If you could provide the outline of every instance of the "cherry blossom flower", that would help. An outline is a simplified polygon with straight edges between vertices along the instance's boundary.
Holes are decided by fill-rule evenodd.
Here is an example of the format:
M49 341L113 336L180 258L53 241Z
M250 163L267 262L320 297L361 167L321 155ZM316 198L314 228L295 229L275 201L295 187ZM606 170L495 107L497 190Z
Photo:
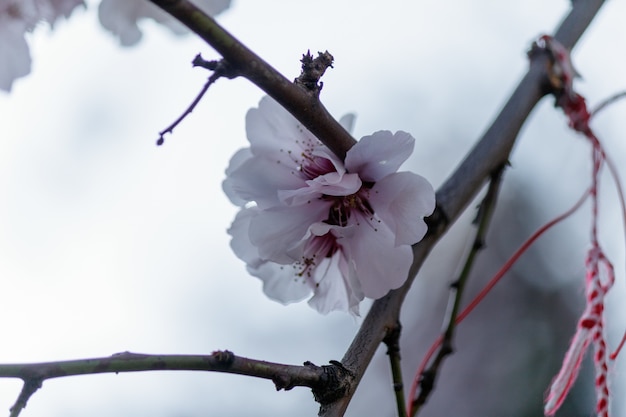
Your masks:
M22 77L30 73L31 59L28 45L25 38L25 33L32 31L39 22L43 21L49 23L51 27L60 17L68 17L77 6L85 3L81 0L0 0L0 89L10 92L15 79Z
M285 304L302 300L312 294L308 304L323 314L337 309L357 314L360 301L365 297L376 299L399 287L406 281L413 258L411 245L421 240L428 229L423 219L434 211L435 204L434 190L426 179L413 173L396 171L413 151L415 141L408 133L381 131L364 137L348 151L345 163L340 160L292 116L271 98L264 97L257 108L249 110L246 120L247 135L251 146L236 153L231 160L223 186L229 199L241 208L230 229L231 246L237 256L245 262L250 273L263 281L263 290L268 297Z
M126 46L131 46L137 44L141 38L142 34L138 24L139 19L150 18L167 27L176 34L183 34L187 33L186 28L174 18L149 1L143 0L102 0L99 6L99 19L102 26L118 37L121 45ZM197 6L210 15L216 15L227 9L230 5L231 0L199 0L194 2Z

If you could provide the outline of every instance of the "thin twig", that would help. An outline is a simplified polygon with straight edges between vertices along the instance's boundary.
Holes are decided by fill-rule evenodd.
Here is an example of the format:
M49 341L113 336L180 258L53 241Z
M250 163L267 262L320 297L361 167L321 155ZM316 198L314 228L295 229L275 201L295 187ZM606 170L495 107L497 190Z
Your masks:
M463 293L475 260L480 250L484 248L485 238L490 224L497 200L504 170L504 166L492 173L488 189L479 207L474 223L477 227L473 244L458 278L451 286L450 297L447 316L445 321L441 344L436 356L431 362L429 367L421 372L419 379L420 393L416 396L416 383L412 387L408 396L412 399L409 405L408 416L414 417L425 403L434 388L438 372L445 358L453 352L453 338L456 327L456 320L461 307L461 301Z
M401 325L399 321L393 330L391 328L387 335L383 340L387 347L387 353L389 357L393 383L393 388L397 407L398 417L407 417L405 405L404 386L401 367L400 342L399 344L401 332Z
M534 242L555 225L565 220L578 210L590 195L591 190L589 187L583 194L576 203L565 212L545 224L532 234L516 251L505 263L483 288L461 312L456 316L455 323L458 326L482 301L491 291L494 287ZM426 368L427 363L441 345L443 341L443 337L441 334L430 347L425 356L419 369L421 374L421 370Z
M214 71L196 97L184 112L170 125L159 133L159 137L156 143L159 146L164 143L164 135L168 133L172 133L175 127L176 127L193 111L212 84L222 77L230 79L237 77L238 75L224 60L214 61L205 61L199 53L192 62L193 66L198 66L209 70Z

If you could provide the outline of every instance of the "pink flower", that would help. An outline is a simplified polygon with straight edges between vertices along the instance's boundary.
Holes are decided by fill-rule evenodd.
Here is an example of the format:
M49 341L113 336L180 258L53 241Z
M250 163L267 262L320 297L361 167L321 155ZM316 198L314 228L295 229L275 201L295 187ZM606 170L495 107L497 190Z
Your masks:
M413 151L414 140L408 133L383 131L364 137L349 150L344 164L292 116L271 98L265 97L256 109L250 109L246 119L247 135L251 146L236 153L231 160L224 183L224 190L233 203L242 207L229 230L232 237L231 246L237 256L246 262L248 271L262 280L264 291L268 297L285 304L301 300L313 294L308 303L323 314L336 310L349 311L357 315L359 303L364 297L376 299L399 287L406 281L413 258L411 245L421 240L428 229L423 219L434 211L435 197L432 186L421 176L407 172L395 172Z
M83 0L0 0L0 90L10 91L14 80L30 73L31 59L28 45L25 38L25 33L32 31L39 21L45 21L52 26L60 16L68 17L76 6L84 4Z
M102 0L99 6L99 18L101 25L119 38L121 45L126 46L131 46L137 44L142 36L138 23L139 19L150 18L167 27L176 34L182 34L187 33L186 28L174 18L149 1L145 0ZM200 0L193 3L210 15L216 15L227 9L230 5L231 0Z

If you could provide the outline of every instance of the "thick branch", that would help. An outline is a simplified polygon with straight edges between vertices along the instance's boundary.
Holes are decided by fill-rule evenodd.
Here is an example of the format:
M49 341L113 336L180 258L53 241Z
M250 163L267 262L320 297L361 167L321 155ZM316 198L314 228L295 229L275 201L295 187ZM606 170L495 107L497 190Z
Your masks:
M407 281L401 288L374 302L359 331L344 356L342 364L353 372L354 380L350 393L333 404L321 408L320 417L337 417L343 415L358 385L378 346L398 320L402 302L422 264L438 240L478 192L484 183L496 169L507 161L521 127L534 107L545 93L542 87L545 83L547 60L539 57L532 62L528 71L521 81L496 119L460 165L437 192L438 212L445 221L439 221L430 230L428 236L413 247L414 261ZM603 4L603 0L574 1L572 9L553 37L571 50Z
M304 366L287 365L240 357L229 351L217 351L210 355L154 355L126 352L113 355L109 357L55 362L20 364L0 364L0 378L21 378L24 382L24 388L12 409L12 416L17 416L30 397L41 385L44 380L54 378L90 374L165 370L209 371L238 374L273 380L277 390L283 389L288 390L296 386L310 387L316 392L324 392L328 385L331 365L319 367L307 362Z
M229 351L217 351L209 355L157 355L126 352L115 354L109 357L52 362L20 364L0 364L0 378L20 378L26 380L36 379L43 380L54 378L90 374L169 370L206 371L229 373L251 376L266 379L271 379L275 384L277 389L290 389L296 386L317 387L323 374L322 368L311 364L300 366L275 363L240 357Z
M546 80L547 57L536 57L532 62L528 71L494 122L456 170L437 192L438 208L430 220L429 235L413 248L414 262L405 285L374 303L343 359L342 364L351 374L351 383L347 395L333 403L320 409L320 415L327 417L343 415L360 380L380 343L397 322L402 302L424 260L434 245L477 193L493 171L507 161L521 127L534 107L547 91L543 88ZM178 19L217 50L231 66L281 104L335 153L343 159L348 149L354 144L354 140L330 115L315 96L289 81L193 5L186 0L151 0ZM573 1L573 8L553 37L570 50L580 37L604 2L603 0Z
M256 85L279 103L295 117L338 156L343 160L347 151L356 141L330 114L319 100L318 94L290 81L240 42L224 29L213 19L187 0L150 0L155 4L162 8L180 21L209 44L222 55L232 69Z

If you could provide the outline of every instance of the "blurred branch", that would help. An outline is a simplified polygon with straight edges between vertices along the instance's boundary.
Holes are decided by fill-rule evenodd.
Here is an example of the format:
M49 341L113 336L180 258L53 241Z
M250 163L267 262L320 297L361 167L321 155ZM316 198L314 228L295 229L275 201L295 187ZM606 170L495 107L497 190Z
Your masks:
M387 352L389 358L392 374L394 394L396 399L398 417L407 417L405 405L404 386L401 367L400 342L399 344L402 327L399 321L395 328L389 331L387 335L383 340L388 349Z
M332 383L347 379L344 374L336 375L335 369L338 365L316 366L307 361L303 366L287 365L240 357L229 351L217 351L209 355L154 355L126 352L115 354L109 357L66 361L23 364L0 364L0 378L21 378L24 382L23 388L11 411L10 417L17 417L23 408L25 408L28 400L41 386L43 381L54 378L90 374L170 370L209 371L238 374L273 380L277 390L288 390L296 386L305 386L313 389L315 395L323 401L332 401L334 392L340 396L343 392L339 385Z
M410 403L408 413L409 417L415 416L426 402L435 386L437 375L444 360L447 356L453 353L454 349L452 344L463 293L478 252L484 248L487 231L496 205L505 166L502 166L492 174L488 190L480 204L474 223L477 228L473 244L457 280L451 284L448 311L439 349L435 357L427 368L428 363L424 363L418 372L420 392L417 396L415 391L417 387L414 383L409 393ZM431 355L427 354L425 361L429 361Z
M414 262L409 272L409 279L402 287L375 301L343 359L342 367L350 371L350 384L347 394L330 405L321 404L320 415L326 417L343 415L357 387L379 344L395 326L398 321L401 305L420 267L434 245L479 191L492 172L507 161L521 127L538 101L546 94L546 71L549 65L549 57L539 55L531 60L529 69L495 120L464 160L437 192L438 207L429 219L429 235L413 247ZM276 100L336 154L343 159L347 151L356 141L337 123L319 101L316 95L291 82L237 40L210 17L186 0L150 0L175 17L219 52L229 65ZM573 3L571 10L553 37L567 48L571 50L603 4L605 0L586 0Z
M590 118L594 117L595 115L604 109L608 106L626 97L626 91L622 91L622 92L617 93L606 99L597 105L594 109L590 111Z

